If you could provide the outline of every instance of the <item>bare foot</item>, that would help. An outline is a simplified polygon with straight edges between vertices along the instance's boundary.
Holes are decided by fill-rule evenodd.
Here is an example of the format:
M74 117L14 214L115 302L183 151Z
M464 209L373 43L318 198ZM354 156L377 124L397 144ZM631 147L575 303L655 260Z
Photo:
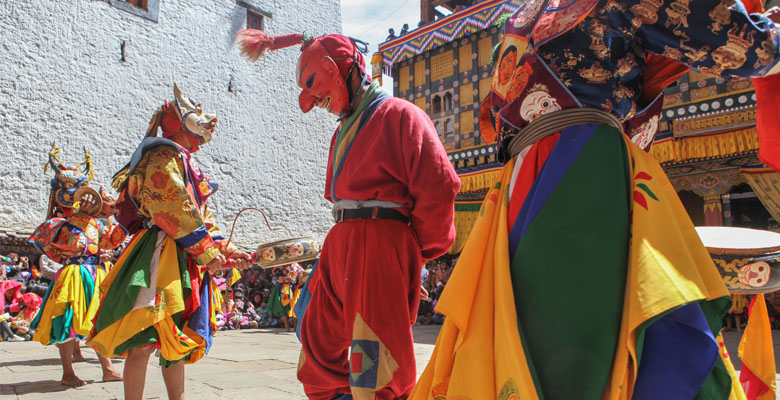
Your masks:
M74 387L84 386L87 383L75 375L63 375L61 382L62 385Z
M75 362L84 362L87 360L84 356L80 354L77 354L72 357L72 361Z
M103 380L103 382L122 381L123 377L121 373L116 370L112 368L104 371Z

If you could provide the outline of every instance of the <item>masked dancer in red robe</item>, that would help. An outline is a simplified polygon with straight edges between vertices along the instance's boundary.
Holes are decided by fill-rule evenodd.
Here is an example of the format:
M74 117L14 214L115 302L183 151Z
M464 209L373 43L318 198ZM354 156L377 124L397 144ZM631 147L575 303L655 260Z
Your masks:
M262 31L246 30L238 34L245 54L256 60L266 48L272 50L303 43L297 70L297 82L300 88L299 104L303 113L319 106L338 117L339 124L331 140L324 196L333 203L333 215L336 223L325 239L318 267L310 283L312 297L301 327L302 351L297 375L310 399L353 398L406 398L415 384L416 374L411 325L415 322L420 295L420 269L424 262L446 253L454 239L454 197L461 186L429 117L413 103L384 94L376 82L370 83L360 49L362 42L337 34L311 38L295 35L268 37Z

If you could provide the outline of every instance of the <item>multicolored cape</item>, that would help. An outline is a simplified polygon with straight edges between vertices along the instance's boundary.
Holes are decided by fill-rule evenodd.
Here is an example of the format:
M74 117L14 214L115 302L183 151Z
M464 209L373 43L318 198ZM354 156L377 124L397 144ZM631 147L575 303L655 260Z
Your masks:
M436 310L447 316L431 359L410 399L567 398L571 390L579 391L575 398L672 398L693 398L699 393L708 398L726 398L742 394L732 390L733 370L728 359L720 355L717 338L721 320L731 304L726 288L659 164L613 128L591 124L568 129L535 143L519 168L510 160L488 194L475 225ZM606 202L615 212L592 215L581 211ZM510 210L510 195L525 197L519 210ZM632 218L621 222L609 218L624 212ZM623 159L623 169L614 170L614 158Z

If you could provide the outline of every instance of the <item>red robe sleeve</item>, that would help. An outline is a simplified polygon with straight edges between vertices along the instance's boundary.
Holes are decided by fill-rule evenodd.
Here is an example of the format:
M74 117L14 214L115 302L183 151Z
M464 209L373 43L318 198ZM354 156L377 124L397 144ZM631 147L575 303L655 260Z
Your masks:
M411 209L411 225L417 235L420 242L422 256L424 260L436 258L448 251L454 241L456 232L453 225L454 215L454 199L460 188L460 181L448 158L434 126L430 119L424 112L414 105L408 104L400 119L400 143L404 165L408 179L408 191L415 203Z
M766 165L780 173L780 74L776 74L761 78L752 78L753 85L756 93L757 111L757 124L756 128L759 138L759 147L758 158Z

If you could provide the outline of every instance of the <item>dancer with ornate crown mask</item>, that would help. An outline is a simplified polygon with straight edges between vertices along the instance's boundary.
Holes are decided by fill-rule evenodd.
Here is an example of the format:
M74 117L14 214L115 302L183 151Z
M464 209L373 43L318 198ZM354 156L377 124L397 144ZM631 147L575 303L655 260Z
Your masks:
M99 193L87 185L93 174L91 160L85 149L85 162L75 167L66 166L57 158L61 150L54 145L50 152L48 166L56 173L51 182L51 190L46 221L35 230L29 241L54 261L62 264L44 297L41 310L31 324L31 329L37 329L33 339L45 345L54 343L58 346L63 369L62 385L81 386L86 383L76 375L72 365L74 349L91 331L93 319L100 303L97 285L97 271L101 251L109 251L120 245L125 238L125 231L103 212L103 202ZM122 375L115 370L110 360L98 355L104 373L103 381L122 380Z

